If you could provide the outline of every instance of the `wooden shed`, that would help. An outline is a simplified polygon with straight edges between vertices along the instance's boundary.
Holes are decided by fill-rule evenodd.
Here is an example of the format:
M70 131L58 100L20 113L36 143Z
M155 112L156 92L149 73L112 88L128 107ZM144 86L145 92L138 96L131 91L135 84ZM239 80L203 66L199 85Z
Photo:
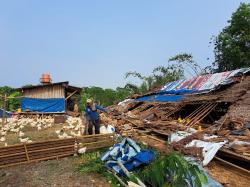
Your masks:
M64 113L67 111L71 111L73 110L72 106L72 102L77 102L70 100L72 96L77 94L79 95L81 91L81 88L69 85L68 81L64 82L61 82L45 84L35 85L37 86L29 86L16 89L22 93L21 106L22 112L30 112L51 113Z

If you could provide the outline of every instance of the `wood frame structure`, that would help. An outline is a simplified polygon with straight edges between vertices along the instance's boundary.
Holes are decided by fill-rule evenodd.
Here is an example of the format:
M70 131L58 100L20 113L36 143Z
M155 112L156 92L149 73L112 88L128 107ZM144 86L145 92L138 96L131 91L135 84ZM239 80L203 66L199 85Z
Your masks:
M63 82L59 82L55 83L43 84L18 88L16 90L21 92L23 97L38 99L47 99L64 98L65 112L69 111L67 110L72 111L69 108L69 104L73 101L70 101L70 99L73 95L77 94L79 95L82 89L82 88L69 85L69 82L67 81ZM64 112L60 112L63 113L65 113Z
M86 151L90 151L111 146L115 143L114 134L112 133L110 134L86 135L81 137L64 139L57 139L53 140L36 142L32 143L14 145L0 148L0 168L22 164L24 164L46 160L56 159L73 155L78 153L78 150L83 147L86 147Z

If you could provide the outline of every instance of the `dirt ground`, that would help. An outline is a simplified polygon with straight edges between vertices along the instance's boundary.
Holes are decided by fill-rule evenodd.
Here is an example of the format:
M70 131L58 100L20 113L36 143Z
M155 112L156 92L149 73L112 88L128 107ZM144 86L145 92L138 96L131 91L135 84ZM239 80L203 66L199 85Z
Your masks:
M76 168L81 162L81 157L69 157L58 160L45 161L33 164L26 165L14 166L9 168L5 168L0 170L0 187L62 187L60 186L67 187L108 187L111 185L103 177L97 174L87 174L89 175L79 173Z
M231 167L229 166L225 166L224 164L220 164L220 162L216 161L212 161L206 168L206 169L211 177L212 177L226 187L249 187L250 185L250 176L241 172L239 172Z
M44 141L52 139L56 139L58 138L56 133L55 132L56 130L60 130L62 127L62 125L54 125L54 126L48 129L44 129L40 131L37 131L37 128L33 127L24 127L23 132L25 132L25 136L30 138L33 142L38 141ZM8 145L11 145L20 144L19 137L18 138L18 133L9 132L6 136L6 141ZM4 144L3 142L0 142L0 147L5 145Z

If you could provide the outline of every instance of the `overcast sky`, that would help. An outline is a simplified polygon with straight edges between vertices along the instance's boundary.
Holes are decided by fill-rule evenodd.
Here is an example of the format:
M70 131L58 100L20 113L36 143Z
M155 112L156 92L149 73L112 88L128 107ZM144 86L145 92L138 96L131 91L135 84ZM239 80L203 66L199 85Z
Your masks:
M67 81L76 86L98 86L106 88L114 88L125 85L124 72L135 70L146 75L150 74L153 68L159 65L166 65L169 57L181 52L192 53L196 61L202 66L209 65L213 60L213 46L209 46L209 42L212 35L217 35L226 25L232 14L238 7L240 3L250 1L228 0L209 0L205 1L197 0L103 0L66 0L0 0L0 86L6 85L14 87L18 87L28 84L38 84L41 74L47 72L51 74L53 82L62 81Z

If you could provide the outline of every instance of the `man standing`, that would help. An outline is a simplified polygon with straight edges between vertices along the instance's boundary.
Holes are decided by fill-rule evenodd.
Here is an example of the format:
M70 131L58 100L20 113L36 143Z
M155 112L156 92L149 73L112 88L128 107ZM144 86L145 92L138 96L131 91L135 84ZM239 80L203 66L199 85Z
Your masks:
M88 134L91 135L93 131L93 125L95 128L95 134L99 134L100 132L100 117L97 111L98 110L102 111L103 112L108 113L107 110L106 110L100 106L94 103L93 102L91 99L87 99L87 103L85 115L86 119L88 123Z

